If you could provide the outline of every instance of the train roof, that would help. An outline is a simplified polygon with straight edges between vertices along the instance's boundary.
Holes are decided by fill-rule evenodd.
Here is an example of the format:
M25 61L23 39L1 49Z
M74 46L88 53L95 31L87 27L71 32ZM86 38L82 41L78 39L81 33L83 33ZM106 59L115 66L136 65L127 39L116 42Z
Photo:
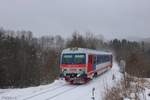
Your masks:
M68 48L63 50L62 53L62 54L75 53L81 53L94 54L103 54L112 55L112 53L110 52L106 52L98 50L94 50L86 48L79 48L75 47L77 48Z

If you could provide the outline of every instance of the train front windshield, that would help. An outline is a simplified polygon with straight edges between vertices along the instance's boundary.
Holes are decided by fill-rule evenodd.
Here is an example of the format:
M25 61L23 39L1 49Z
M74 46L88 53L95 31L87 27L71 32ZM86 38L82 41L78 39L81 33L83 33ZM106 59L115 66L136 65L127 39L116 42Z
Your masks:
M86 58L85 54L63 54L62 57L62 64L85 64L86 62Z

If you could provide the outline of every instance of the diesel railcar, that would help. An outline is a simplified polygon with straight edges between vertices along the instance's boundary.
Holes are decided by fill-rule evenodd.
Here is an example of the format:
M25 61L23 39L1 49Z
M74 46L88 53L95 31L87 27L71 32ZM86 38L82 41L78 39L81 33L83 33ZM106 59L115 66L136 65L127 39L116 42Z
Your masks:
M72 84L79 83L85 83L89 80L95 77L112 68L113 57L111 52L106 52L95 50L84 48L67 48L62 51L61 56L60 63L61 75L66 81L72 83Z

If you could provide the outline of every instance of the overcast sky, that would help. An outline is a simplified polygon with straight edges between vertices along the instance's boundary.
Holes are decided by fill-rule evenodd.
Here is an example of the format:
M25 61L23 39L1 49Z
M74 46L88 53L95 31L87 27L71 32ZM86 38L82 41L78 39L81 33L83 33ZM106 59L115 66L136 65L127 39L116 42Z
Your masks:
M0 27L3 27L4 29L17 30L29 30L33 32L35 36L38 36L50 34L59 34L66 37L71 35L74 31L85 32L92 32L96 34L101 34L107 39L118 37L118 38L131 37L150 37L150 0L0 0Z

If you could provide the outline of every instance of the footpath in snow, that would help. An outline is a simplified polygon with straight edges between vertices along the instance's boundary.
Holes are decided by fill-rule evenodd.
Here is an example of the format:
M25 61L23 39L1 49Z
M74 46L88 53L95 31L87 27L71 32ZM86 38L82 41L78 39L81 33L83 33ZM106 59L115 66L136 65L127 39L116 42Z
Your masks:
M114 86L121 80L122 76L123 75L119 72L119 68L117 64L118 63L114 63L112 69L108 71L100 76L92 80L86 84L82 85L71 85L62 80L57 80L51 84L47 85L37 86L39 87L33 87L21 89L0 89L0 100L92 100L92 90L95 89L93 92L94 94L95 100L103 100L103 98L106 86L108 88L110 88ZM114 74L115 78L113 81L112 77Z

